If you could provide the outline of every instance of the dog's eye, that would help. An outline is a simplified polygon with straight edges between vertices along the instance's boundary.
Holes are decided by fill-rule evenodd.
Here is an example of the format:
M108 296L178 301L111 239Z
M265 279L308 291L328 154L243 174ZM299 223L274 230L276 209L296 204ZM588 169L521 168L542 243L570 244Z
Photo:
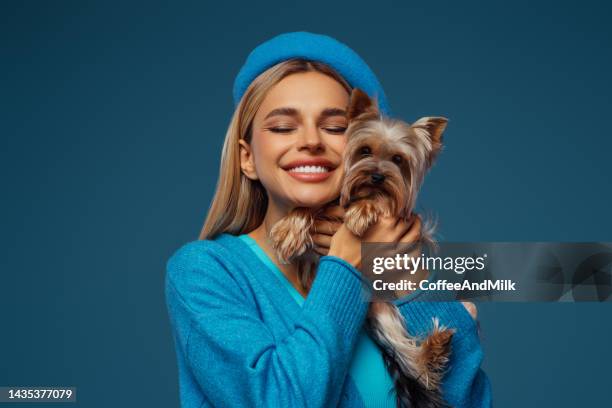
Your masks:
M360 150L361 155L371 155L371 150L369 146L362 146Z
M392 161L396 164L399 165L401 164L403 160L401 156L399 155L395 155L392 157Z

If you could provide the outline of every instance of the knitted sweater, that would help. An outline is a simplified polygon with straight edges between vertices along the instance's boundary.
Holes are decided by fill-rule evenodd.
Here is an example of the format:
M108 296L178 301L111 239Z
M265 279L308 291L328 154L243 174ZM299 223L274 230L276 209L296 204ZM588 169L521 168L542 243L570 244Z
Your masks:
M358 335L347 375L351 377L349 381L353 381L360 394L366 408L397 408L397 398L393 380L385 365L382 352L368 333L365 324ZM305 298L294 286L257 242L247 234L242 234L237 237L245 242L249 247L268 268L282 282L299 306L303 306Z
M332 256L321 257L314 283L302 307L296 304L282 284L239 238L228 234L222 234L213 240L194 241L183 246L168 261L166 279L166 300L172 327L178 363L180 400L182 408L220 407L363 407L363 401L348 373L349 365L361 327L364 323L368 304L361 287L360 272L342 259ZM436 315L444 325L458 329L452 339L452 351L448 370L443 381L443 395L452 407L489 407L491 403L490 383L481 368L482 354L475 322L459 302L418 302L419 296L412 296L409 301L400 298L396 302L412 334L425 334L431 327L431 318Z

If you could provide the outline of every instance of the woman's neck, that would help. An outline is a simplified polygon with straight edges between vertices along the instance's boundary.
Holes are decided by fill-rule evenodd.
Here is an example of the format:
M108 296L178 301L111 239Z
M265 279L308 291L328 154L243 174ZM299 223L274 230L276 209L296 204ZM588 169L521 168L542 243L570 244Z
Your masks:
M296 265L290 264L282 264L278 259L270 238L270 232L275 223L288 213L285 211L279 211L273 206L268 206L264 219L260 226L253 230L248 235L255 240L258 244L282 272L288 280L303 297L307 297L307 293L302 287L299 281Z

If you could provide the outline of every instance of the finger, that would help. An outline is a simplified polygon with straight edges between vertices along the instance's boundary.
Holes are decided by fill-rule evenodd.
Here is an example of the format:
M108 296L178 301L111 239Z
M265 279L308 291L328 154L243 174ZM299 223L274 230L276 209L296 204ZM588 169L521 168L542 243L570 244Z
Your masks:
M415 245L409 245L406 251L409 251L408 254L409 257L416 258L420 256L422 252L422 246L419 244L414 244L414 242L407 242Z
M397 225L397 218L392 216L382 215L383 216L379 216L377 222L376 221L377 226L381 227L387 230L394 230L396 225Z
M313 248L315 252L322 256L324 256L328 254L329 250L329 248L325 248L318 246L314 245L316 246Z
M340 227L341 223L324 220L317 220L314 224L314 230L316 234L334 235L338 228Z
M407 231L404 233L399 242L406 243L410 243L418 241L420 239L421 233L422 222L419 216L415 216L414 220Z
M393 240L396 242L401 242L401 240L410 230L413 224L413 219L411 218L407 220L403 219L395 219L396 222L392 229Z
M385 215L380 215L377 219L376 223L369 228L362 239L368 242L397 242L400 236L396 228L397 218Z
M331 206L326 208L323 213L327 216L337 218L343 221L345 213L345 209L341 206L339 205L335 205L337 206Z
M315 245L318 246L329 248L331 244L332 235L317 234L313 234L312 238Z

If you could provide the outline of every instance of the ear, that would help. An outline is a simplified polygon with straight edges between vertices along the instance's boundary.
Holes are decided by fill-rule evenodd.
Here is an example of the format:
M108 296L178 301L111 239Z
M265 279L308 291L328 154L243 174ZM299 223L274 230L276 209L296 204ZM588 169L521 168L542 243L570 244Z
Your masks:
M411 128L416 132L425 134L430 140L432 144L432 150L429 159L429 164L431 165L442 148L442 135L448 123L448 119L441 117L423 117L411 125Z
M240 151L240 160L241 170L243 174L247 177L252 180L259 180L256 172L255 165L253 158L252 149L250 145L243 139L239 139Z
M365 92L358 88L354 88L351 93L347 115L347 119L351 121L358 117L361 120L378 118L380 114L376 99L372 100Z

